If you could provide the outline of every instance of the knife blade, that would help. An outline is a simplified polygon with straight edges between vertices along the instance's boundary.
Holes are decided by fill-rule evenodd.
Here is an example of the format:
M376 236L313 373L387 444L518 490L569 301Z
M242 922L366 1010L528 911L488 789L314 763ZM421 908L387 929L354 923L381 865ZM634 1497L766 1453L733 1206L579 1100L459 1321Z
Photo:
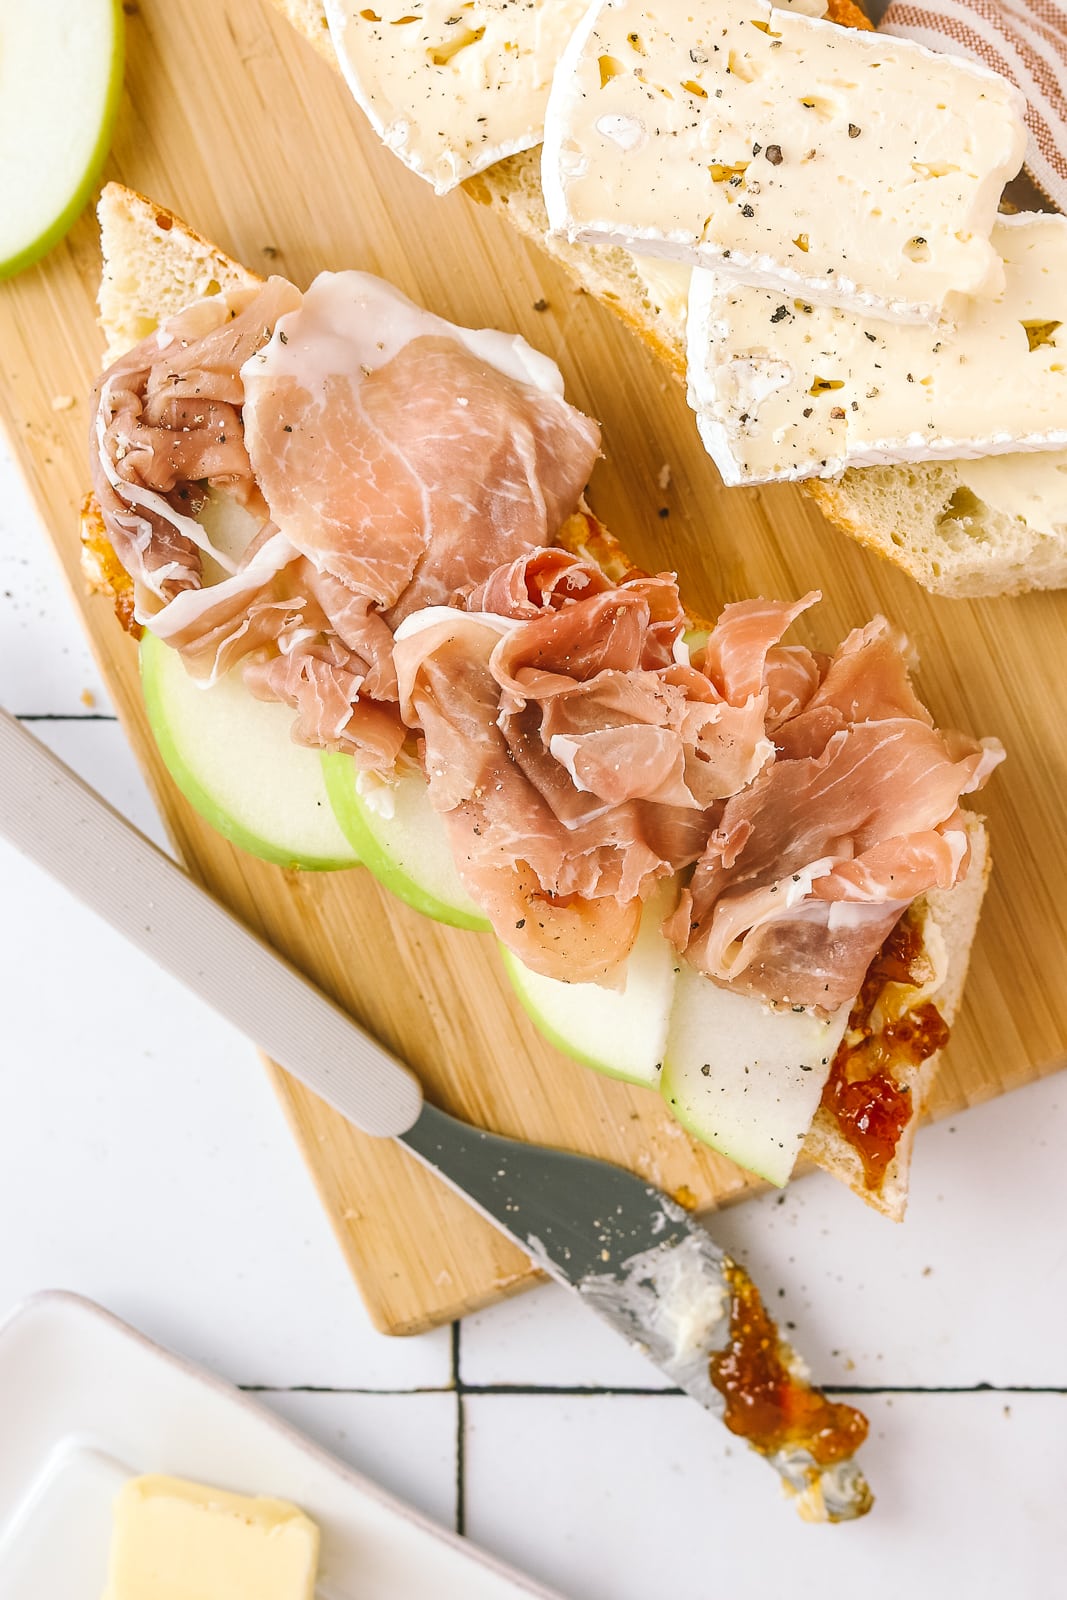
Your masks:
M845 1521L865 1514L873 1500L853 1452L866 1430L859 1412L827 1400L808 1384L802 1363L769 1322L748 1275L722 1252L699 1221L658 1190L619 1166L510 1139L471 1126L426 1103L414 1075L304 976L202 888L6 712L0 709L0 833L259 1046L273 1060L371 1137L394 1137L527 1251L544 1271L577 1292L584 1302L690 1395L766 1457L810 1520Z

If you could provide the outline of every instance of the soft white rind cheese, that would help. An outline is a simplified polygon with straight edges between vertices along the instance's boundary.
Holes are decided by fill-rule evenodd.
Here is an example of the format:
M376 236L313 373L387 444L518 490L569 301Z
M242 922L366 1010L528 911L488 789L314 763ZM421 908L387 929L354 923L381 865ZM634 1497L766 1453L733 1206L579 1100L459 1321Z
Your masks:
M1007 80L967 62L878 34L846 28L753 0L596 0L567 47L555 76L546 119L542 179L551 227L557 233L708 266L745 282L802 294L807 300L910 321L936 322L949 292L996 295L1004 279L989 238L1003 184L1020 166L1025 140L1022 97Z
M331 35L346 82L380 137L409 167L443 193L505 157L540 144L552 74L569 35L585 9L585 0L370 0L325 0Z
M1049 452L1028 455L1024 461L1009 455L968 461L960 473L961 480L978 498L1003 515L1020 519L1030 528L1053 537L1067 537L1067 451Z
M687 264L655 257L633 254L634 265L653 304L673 320L683 322L686 316L693 269Z
M1067 218L1047 214L1001 218L992 237L1005 262L1006 288L998 300L954 299L955 322L937 329L905 327L815 305L795 297L732 284L715 272L694 272L688 323L689 396L706 446L729 485L835 475L846 467L1062 449L1067 443Z

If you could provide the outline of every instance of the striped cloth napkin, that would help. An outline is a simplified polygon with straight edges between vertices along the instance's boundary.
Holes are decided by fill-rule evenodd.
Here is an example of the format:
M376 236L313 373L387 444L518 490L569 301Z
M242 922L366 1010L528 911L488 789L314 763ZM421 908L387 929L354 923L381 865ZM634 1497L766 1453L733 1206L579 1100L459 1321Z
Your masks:
M1015 82L1027 100L1028 139L1025 165L1032 179L1061 212L1067 212L1067 7L1062 0L892 0L879 26L881 31L915 40L933 49L973 59Z

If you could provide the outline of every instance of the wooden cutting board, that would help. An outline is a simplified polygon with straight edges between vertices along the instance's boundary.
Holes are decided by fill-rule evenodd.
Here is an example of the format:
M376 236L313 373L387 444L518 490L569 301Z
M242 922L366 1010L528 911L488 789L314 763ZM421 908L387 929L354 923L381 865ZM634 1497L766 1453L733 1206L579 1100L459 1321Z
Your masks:
M518 330L562 365L570 398L603 422L604 456L591 488L596 510L646 568L676 567L692 608L711 615L722 601L759 593L787 597L821 586L828 598L797 635L825 648L880 609L906 626L922 655L921 688L941 723L1002 736L1011 757L984 797L998 862L971 970L968 1002L940 1075L933 1112L941 1116L1053 1070L1067 1047L1067 861L1062 836L1067 775L1067 594L973 603L933 599L834 531L793 488L722 491L679 389L625 331L499 221L460 194L441 200L379 148L339 79L261 0L129 0L127 89L107 173L164 202L247 265L307 283L318 269L356 266L382 274L435 311L463 323ZM44 264L0 288L0 414L45 520L116 706L188 869L418 1070L432 1099L484 1126L624 1162L693 1205L708 1206L743 1194L749 1181L728 1163L695 1146L649 1094L605 1080L560 1058L539 1040L505 987L490 939L432 925L386 896L362 870L333 875L286 873L236 852L197 819L163 772L141 708L134 649L104 601L84 596L78 566L77 509L86 485L87 395L102 347L94 321L100 257L91 212ZM276 1084L340 1242L377 1325L395 1333L418 1331L525 1286L536 1278L524 1255L395 1147L368 1140L278 1072Z

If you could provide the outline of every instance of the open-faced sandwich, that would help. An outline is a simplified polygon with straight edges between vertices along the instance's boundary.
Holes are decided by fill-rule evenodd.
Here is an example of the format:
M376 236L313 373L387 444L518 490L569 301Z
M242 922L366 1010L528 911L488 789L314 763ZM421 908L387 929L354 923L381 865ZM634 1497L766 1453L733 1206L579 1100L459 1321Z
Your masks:
M140 640L146 700L163 756L190 799L231 836L275 860L308 866L365 864L416 908L466 927L492 928L519 996L547 1034L577 1057L659 1092L691 1133L780 1185L802 1152L893 1218L903 1214L912 1137L959 999L988 869L986 830L959 802L982 785L1003 754L997 742L939 730L910 683L908 642L881 617L856 630L829 655L783 640L819 596L729 604L713 622L688 615L672 574L638 572L583 502L600 430L565 400L558 368L517 336L454 327L363 272L322 273L304 292L281 277L262 282L142 196L110 184L100 203L104 259L101 305L110 361L94 392L90 440L93 491L82 524L86 569Z
M1023 96L1005 79L964 59L875 32L852 0L595 0L472 0L458 7L435 0L365 6L361 0L274 0L298 29L343 72L355 97L386 144L440 192L461 184L560 260L575 281L638 331L684 382L706 446L728 485L798 479L832 522L937 593L955 596L1008 593L1067 584L1067 218L1037 212L998 218L1000 192L1024 159Z

